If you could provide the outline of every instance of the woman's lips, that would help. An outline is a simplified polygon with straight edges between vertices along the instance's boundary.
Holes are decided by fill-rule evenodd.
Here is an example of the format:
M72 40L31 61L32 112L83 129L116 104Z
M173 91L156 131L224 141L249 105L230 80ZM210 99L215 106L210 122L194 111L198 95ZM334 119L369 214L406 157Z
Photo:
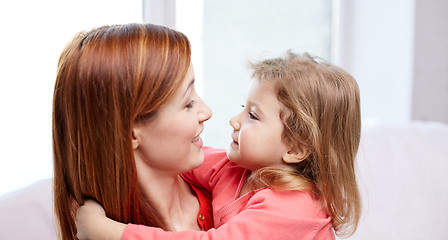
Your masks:
M193 138L192 143L194 145L200 148L204 147L203 146L203 142L202 139L200 135L203 131L203 128L202 128L197 135Z

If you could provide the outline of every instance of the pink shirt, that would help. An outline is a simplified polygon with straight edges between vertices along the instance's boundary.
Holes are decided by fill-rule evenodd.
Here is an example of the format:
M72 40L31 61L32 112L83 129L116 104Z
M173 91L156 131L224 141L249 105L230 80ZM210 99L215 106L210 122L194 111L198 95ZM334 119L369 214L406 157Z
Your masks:
M267 239L271 240L304 239L336 239L331 224L331 217L327 214L319 200L313 199L309 193L293 190L277 190L270 188L265 188L250 192L238 198L242 185L248 175L248 171L229 161L226 156L225 150L216 149L204 147L205 161L200 167L183 176L207 189L212 193L212 203L215 228L210 229L206 232L192 230L179 232L166 232L161 229L131 224L127 225L122 237L123 240L154 239L208 239L212 240L245 239Z

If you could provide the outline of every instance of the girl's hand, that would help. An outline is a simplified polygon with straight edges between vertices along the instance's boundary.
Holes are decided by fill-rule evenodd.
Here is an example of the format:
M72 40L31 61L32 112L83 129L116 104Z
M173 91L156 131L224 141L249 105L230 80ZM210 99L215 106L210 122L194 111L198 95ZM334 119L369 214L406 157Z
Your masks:
M87 200L82 206L78 208L76 217L77 237L80 240L90 240L115 239L120 240L123 233L126 225L112 220L106 217L105 211L100 204L93 200Z

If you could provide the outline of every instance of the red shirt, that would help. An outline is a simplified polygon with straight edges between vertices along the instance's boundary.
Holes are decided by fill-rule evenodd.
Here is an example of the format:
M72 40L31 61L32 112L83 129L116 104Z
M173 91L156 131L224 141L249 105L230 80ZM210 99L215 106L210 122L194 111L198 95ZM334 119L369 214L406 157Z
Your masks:
M200 206L199 213L198 211L197 217L197 221L200 227L203 231L206 231L214 227L211 200L211 195L209 191L204 188L200 186L196 185L184 178L189 184L196 195L198 199Z

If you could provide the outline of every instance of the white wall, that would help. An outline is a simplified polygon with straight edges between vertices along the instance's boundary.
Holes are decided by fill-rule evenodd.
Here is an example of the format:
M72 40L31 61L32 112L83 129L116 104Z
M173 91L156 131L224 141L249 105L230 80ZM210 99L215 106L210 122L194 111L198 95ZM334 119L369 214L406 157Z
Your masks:
M338 0L340 11L338 18L340 25L336 43L337 48L335 62L353 75L358 81L361 93L363 121L366 124L400 124L415 120L426 121L436 121L448 123L448 14L448 2L443 0L369 0L365 1L349 0Z
M206 0L189 1L194 8L175 15L192 20L190 27L184 20L178 29L184 31L192 42L194 62L199 80L206 80L201 87L205 101L214 109L214 117L206 125L204 136L207 145L227 148L231 129L228 125L228 119L240 110L250 77L245 65L245 60L276 56L290 47L298 51L307 51L332 60L353 75L360 84L364 123L402 123L414 119L447 121L448 97L447 20L448 2L441 0L364 0L333 0L341 11L337 19L339 32L334 39L336 48L330 49L331 32L327 25L330 20L331 7L328 0L310 1L304 0L296 1L290 0L278 1L272 6L267 6L273 1L263 0ZM141 0L124 1L80 0L71 2L51 0L0 1L0 19L2 30L0 41L0 108L2 112L0 123L0 194L26 185L37 179L52 176L51 123L51 104L57 59L64 45L77 31L104 24L141 21ZM430 110L418 116L416 109ZM202 12L203 7L204 15L195 15L194 11ZM178 6L185 8L188 4L184 2ZM300 4L312 4L305 8ZM433 113L442 114L440 118Z
M331 21L331 0L286 0L278 1L262 0L205 0L204 4L203 29L203 93L204 99L214 112L212 119L208 121L203 135L205 144L216 147L227 148L230 142L230 135L232 130L228 123L229 119L241 110L241 104L245 104L245 97L250 79L250 72L246 67L247 60L256 60L271 57L277 57L289 49L299 52L306 51L326 59L330 59Z
M14 189L23 187L40 178L47 178L52 176L51 114L52 108L52 99L57 62L60 54L65 45L78 31L90 29L99 25L142 21L142 5L140 0L97 0L93 1L85 0L68 1L48 0L23 0L19 1L0 1L0 20L1 26L0 49L0 107L1 111L0 126L0 195Z
M448 122L448 13L448 1L442 0L421 0L416 2L416 10L414 55L413 106L412 118L416 120Z
M349 0L340 0L340 13L339 20L341 25L338 37L339 56L335 59L335 63L353 75L358 82L361 94L362 115L364 124L389 123L403 123L411 120L413 65L414 29L414 0L371 0L367 1Z

